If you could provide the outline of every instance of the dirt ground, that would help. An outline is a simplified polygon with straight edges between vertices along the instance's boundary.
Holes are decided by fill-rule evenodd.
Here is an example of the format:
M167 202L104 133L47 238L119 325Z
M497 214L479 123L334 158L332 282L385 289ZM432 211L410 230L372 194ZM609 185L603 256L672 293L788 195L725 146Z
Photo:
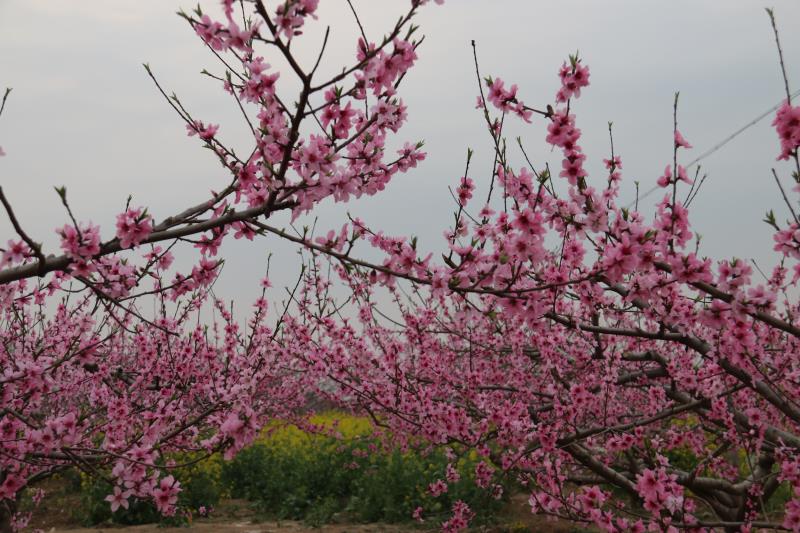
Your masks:
M283 521L279 522L267 521L260 523L254 523L248 520L230 522L210 520L206 521L196 522L188 528L184 527L160 527L156 525L149 525L118 527L64 529L55 527L43 530L47 533L184 533L191 531L207 533L299 533L303 532L336 533L395 533L409 530L400 526L390 525L363 524L355 525L327 525L315 529L293 521Z
M283 521L279 522L269 521L254 523L248 520L231 522L210 520L195 523L188 527L160 527L156 525L146 525L121 527L75 528L66 529L53 527L43 530L47 533L185 533L192 531L207 533L372 533L422 532L436 529L435 526L426 528L422 527L415 528L410 526L382 524L328 524L315 529L294 521ZM516 533L529 532L572 533L587 532L591 530L582 529L571 524L560 522L548 522L541 520L530 520L528 524L516 523L511 526L498 526L484 531L491 532L511 532Z
M80 497L66 486L62 481L50 480L45 487L49 493L34 512L28 530L38 529L46 533L186 533L190 532L211 533L394 533L406 532L425 533L438 530L438 522L399 524L359 524L337 523L314 528L297 521L283 520L262 520L257 517L250 503L244 500L229 500L221 501L212 517L195 519L189 527L166 527L155 524L132 526L98 526L89 528L79 527L75 511L81 504ZM524 495L520 494L512 497L506 508L500 514L500 524L491 527L473 529L482 533L512 533L535 532L558 533L595 533L595 529L564 521L554 521L531 514Z
M112 526L88 528L77 528L73 526L47 526L43 524L37 525L46 533L186 533L190 531L204 533L394 533L406 532L423 533L438 530L437 524L406 525L386 524L329 524L313 528L296 521L255 521L251 519L240 519L218 518L195 521L190 527L165 527L154 524L135 526ZM487 533L511 533L536 532L559 533L593 533L594 529L587 529L575 524L561 521L552 521L526 514L522 511L509 510L508 516L504 516L503 524L484 529L475 530Z

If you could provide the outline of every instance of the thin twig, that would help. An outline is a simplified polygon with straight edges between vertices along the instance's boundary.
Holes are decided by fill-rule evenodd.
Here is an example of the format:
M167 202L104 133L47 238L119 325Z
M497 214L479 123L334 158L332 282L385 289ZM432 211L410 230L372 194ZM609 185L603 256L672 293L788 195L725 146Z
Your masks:
M330 26L327 26L322 46L319 53L316 61L309 75L310 77L314 75L321 62L323 56L328 43L328 41L330 34Z
M780 191L782 195L783 199L794 219L796 224L800 225L800 221L794 209L791 204L783 187L774 168L773 167L772 173Z
M351 1L352 0L346 0L353 14L360 31L362 37L365 43L365 45L368 41L364 28L356 11Z
M3 191L2 187L0 187L0 199L7 213L11 223L17 233L28 246L37 258L38 260L38 269L40 277L44 272L46 259L41 250L41 244L34 241L22 228L12 208Z
M777 27L773 9L767 7L766 11L770 19L771 25L773 29L777 49L779 56L779 62L784 83L785 92L787 97L787 103L791 104L792 97L789 86L788 77L786 71L782 48Z
M5 92L1 103L0 104L0 115L2 115L4 109L6 104L6 101L9 95L12 90L10 87L5 89Z

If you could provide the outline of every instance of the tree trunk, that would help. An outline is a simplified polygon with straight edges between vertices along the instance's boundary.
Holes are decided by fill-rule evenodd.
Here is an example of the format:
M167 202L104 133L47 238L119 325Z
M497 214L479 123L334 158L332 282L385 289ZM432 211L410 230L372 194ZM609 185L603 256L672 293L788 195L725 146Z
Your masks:
M17 511L17 500L0 500L0 533L14 533L11 522L14 515Z

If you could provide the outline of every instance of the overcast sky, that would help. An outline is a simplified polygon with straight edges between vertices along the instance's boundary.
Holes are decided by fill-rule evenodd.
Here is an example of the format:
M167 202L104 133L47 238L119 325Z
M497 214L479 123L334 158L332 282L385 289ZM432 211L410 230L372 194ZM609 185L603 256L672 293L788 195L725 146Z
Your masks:
M321 228L340 227L346 210L393 234L417 234L426 250L443 249L442 233L452 221L452 201L446 188L461 177L467 146L476 150L472 176L485 189L490 176L492 148L474 103L477 92L469 41L476 39L482 72L520 85L520 98L537 108L551 102L558 85L556 73L564 57L578 50L591 69L591 84L575 106L590 171L600 181L602 158L608 155L607 122L614 121L615 145L624 162L624 198L634 199L634 179L648 190L671 160L672 94L680 90L679 128L696 149L686 155L687 162L781 100L783 94L774 41L764 7L775 6L790 76L800 88L800 34L795 26L800 17L800 3L794 0L752 1L562 1L448 0L444 7L427 6L416 21L427 38L419 51L420 59L400 91L409 107L409 122L397 141L425 139L428 158L419 168L397 178L381 195L340 206L325 203L318 211ZM141 64L148 61L164 86L176 92L191 111L207 122L220 123L222 139L246 147L247 132L233 101L216 83L198 74L205 67L219 69L199 40L175 12L194 3L169 0L0 0L0 86L15 88L0 122L0 144L8 155L0 160L0 180L27 230L53 253L58 242L53 229L67 220L52 186L65 185L78 218L101 223L110 238L114 219L132 193L135 205L147 205L158 220L202 199L209 189L221 187L229 179L214 160L186 131L147 78ZM713 258L746 257L771 266L771 231L761 220L766 210L774 208L782 220L786 215L769 170L774 166L786 176L790 167L775 161L779 146L769 117L701 163L710 176L693 209L694 228L704 235L702 251ZM222 251L227 260L218 293L226 298L250 300L269 251L277 253L273 276L277 284L289 284L297 264L289 245L264 238L255 244L230 242ZM352 56L358 31L344 0L321 0L320 20L311 23L300 45L301 56L309 59L328 23L334 38L324 66L334 73ZM355 3L370 39L379 39L407 7L408 0L362 0ZM532 125L516 125L507 133L522 136L537 167L548 161L559 168L559 155L544 144L545 122L536 119ZM15 236L4 217L0 225L0 243ZM196 257L192 251L181 258L187 266ZM266 60L279 64L272 51L267 51ZM518 167L522 159L514 151L511 158Z

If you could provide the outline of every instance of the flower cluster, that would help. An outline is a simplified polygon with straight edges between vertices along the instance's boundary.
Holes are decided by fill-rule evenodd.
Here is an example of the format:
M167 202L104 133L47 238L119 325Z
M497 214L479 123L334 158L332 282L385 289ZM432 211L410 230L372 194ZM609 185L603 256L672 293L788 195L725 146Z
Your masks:
M579 97L581 93L581 88L588 86L590 74L588 66L582 65L580 60L576 57L570 57L570 64L564 63L559 71L559 77L561 81L561 87L556 95L556 102L565 102L574 97Z
M57 229L62 255L48 254L21 232L2 251L0 300L0 452L0 527L5 525L4 500L15 500L30 481L78 464L109 474L116 484L106 499L113 511L129 508L131 498L152 500L163 514L175 513L180 486L165 455L177 451L233 454L249 443L271 417L289 417L318 381L302 372L278 337L284 328L267 326L268 302L264 291L242 329L227 306L210 295L220 270L219 250L226 238L254 240L267 216L281 212L298 216L330 197L339 202L381 191L397 173L416 167L425 157L421 143L394 139L407 120L407 111L399 92L401 80L418 59L411 21L422 2L414 2L379 44L358 41L352 63L330 78L303 69L287 41L297 41L308 18L317 18L319 0L290 0L269 11L260 3L222 0L223 17L218 21L198 9L181 15L218 58L229 76L209 73L240 106L252 137L246 151L226 146L218 136L219 126L200 119L174 95L169 101L185 123L188 136L199 138L230 176L198 203L181 207L157 225L145 207L127 207L117 215L114 238L102 242L100 226L75 220L64 189L57 190L72 222ZM276 94L285 77L263 59L277 54L299 81L298 108L289 108ZM173 271L173 247L196 246L199 257L189 271ZM329 237L329 248L341 250L349 236L347 230Z
M117 215L116 230L116 236L120 241L121 248L128 248L137 246L145 240L150 234L153 228L152 219L142 207L135 209L129 209L124 212Z
M454 503L451 510L452 514L450 518L441 524L441 530L445 533L453 533L465 530L474 516L474 513L467 504L459 500Z
M91 258L100 252L100 227L90 223L86 223L79 226L71 225L66 225L56 232L61 236L61 249L71 258L79 261L83 261Z
M419 252L416 239L388 235L355 219L350 231L332 232L308 244L316 266L325 253L336 256L332 269L352 292L350 318L339 321L318 310L344 305L329 294L330 280L310 272L303 283L291 326L294 354L313 354L302 368L331 384L328 394L352 409L364 408L387 424L393 435L447 446L464 443L482 458L475 471L475 482L494 495L493 472L514 475L528 488L533 512L575 518L607 531L705 531L709 501L723 522L747 509L737 524L746 530L755 522L774 519L758 509L773 494L775 462L781 462L781 480L795 482L800 446L800 413L788 407L800 401L799 305L793 295L800 280L800 231L795 222L776 227L776 248L785 258L757 282L752 265L737 259L713 261L696 250L688 205L665 193L650 215L618 204L623 159L613 151L604 159L606 175L599 181L590 177L575 116L580 89L588 85L588 68L574 58L560 70L561 87L548 111L547 142L560 149L562 183L553 183L549 165L532 161L516 170L501 147L494 176L503 195L471 213L469 202L481 184L463 176L453 190L457 203L456 226L444 232L447 247L442 255ZM657 183L677 189L693 183L684 166L672 163ZM377 264L351 257L350 250L362 240L385 255ZM647 514L631 519L628 505L609 486L642 500ZM785 503L784 528L800 524L800 497ZM486 98L499 107L518 92L500 82ZM449 469L427 489L433 497L444 493L456 475ZM692 146L676 127L670 148L677 153ZM379 299L396 303L393 317L376 309ZM447 530L467 527L455 517L442 525ZM489 117L494 139L502 132ZM751 457L744 474L742 457Z
M675 512L683 507L683 489L675 482L678 477L673 474L667 474L664 469L653 470L649 469L645 469L637 478L636 488L644 501L644 507L651 512L657 514L665 507L671 512Z
M277 8L275 22L280 31L289 39L302 33L301 29L304 24L307 17L317 18L315 14L320 0L289 0L280 4Z
M518 85L514 84L509 88L506 88L503 80L499 78L493 79L489 78L485 80L488 90L487 98L495 107L505 112L510 112L515 114L526 122L530 122L532 111L526 107L524 103L517 98ZM479 103L482 108L483 103L479 96Z
M791 106L789 102L785 101L778 110L772 124L775 128L778 134L781 145L781 149L778 160L786 160L791 156L797 154L797 150L800 145L800 106Z
M457 190L457 199L460 206L465 206L472 197L472 195L474 188L474 184L473 180L465 176L461 180L460 184Z

